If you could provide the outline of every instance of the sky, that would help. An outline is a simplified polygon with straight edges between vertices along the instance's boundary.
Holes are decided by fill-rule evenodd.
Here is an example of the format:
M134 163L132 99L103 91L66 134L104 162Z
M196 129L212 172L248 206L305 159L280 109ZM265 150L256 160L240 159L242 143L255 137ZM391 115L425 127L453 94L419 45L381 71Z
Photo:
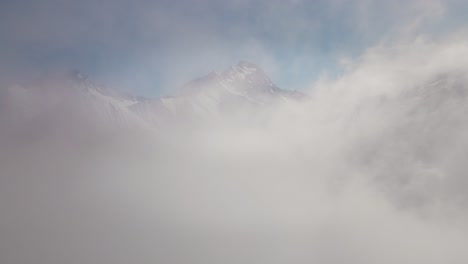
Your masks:
M408 1L334 0L305 1L301 0L229 0L225 1L205 0L154 1L138 0L95 1L91 0L76 1L68 0L5 0L0 3L0 61L1 78L11 84L23 76L78 69L96 82L104 84L139 95L154 96L165 94L196 77L215 71L221 71L243 59L256 63L265 70L279 87L286 89L302 89L323 76L335 77L341 74L343 63L362 54L369 47L382 42L416 34L442 34L450 29L462 28L466 22L463 12L468 6L463 0L412 0Z
M465 0L321 1L238 0L234 1L122 1L17 0L0 3L0 263L14 264L126 264L131 263L318 264L464 264L468 263L468 118L468 36ZM229 89L225 100L209 87L191 95L127 103L108 90L84 86L60 78L10 87L16 82L78 68L95 81L150 97L170 93L174 87L211 70L221 70L245 58L261 66L281 88L305 90L304 100L281 100L266 104L236 104L240 97L251 103L243 85Z

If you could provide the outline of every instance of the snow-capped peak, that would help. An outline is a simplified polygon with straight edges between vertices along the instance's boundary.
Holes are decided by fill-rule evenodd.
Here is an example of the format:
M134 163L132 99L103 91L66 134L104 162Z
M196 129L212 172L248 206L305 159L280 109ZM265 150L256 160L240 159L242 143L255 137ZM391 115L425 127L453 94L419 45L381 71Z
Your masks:
M254 64L250 62L243 60L242 60L235 66L233 66L223 73L223 75L232 78L242 79L242 80L246 79L251 81L255 80L259 80L266 81L271 84L270 80L264 71L261 68Z
M237 65L229 67L228 69L222 72L212 72L202 77L193 80L182 87L179 94L186 95L194 94L209 90L226 90L235 91L238 93L245 93L256 90L259 92L267 92L271 90L280 90L272 82L265 72L258 66L250 62L243 60L241 60Z
M193 80L183 87L181 91L173 96L152 99L136 97L108 87L96 84L79 71L71 71L46 78L42 81L32 85L40 89L31 89L31 94L45 105L44 110L36 109L31 111L31 116L39 116L41 112L57 112L65 110L52 111L48 109L65 108L73 104L73 109L84 109L85 116L95 117L105 121L126 125L141 124L150 126L155 125L160 126L165 123L173 120L199 118L221 118L226 114L238 111L255 111L260 107L271 106L277 102L290 101L297 101L305 97L300 93L281 89L274 85L264 71L256 65L247 61L241 61L237 64L221 72L212 72L202 77ZM26 97L20 95L16 97Z

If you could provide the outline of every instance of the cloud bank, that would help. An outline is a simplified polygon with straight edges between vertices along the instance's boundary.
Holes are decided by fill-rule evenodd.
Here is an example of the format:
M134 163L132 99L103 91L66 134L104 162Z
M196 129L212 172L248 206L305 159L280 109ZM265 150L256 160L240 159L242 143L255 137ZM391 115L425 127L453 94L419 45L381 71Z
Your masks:
M58 101L44 103L29 96L3 91L0 137L0 261L7 263L234 263L467 263L466 245L468 241L466 178L467 133L468 125L465 116L467 102L468 38L461 33L442 39L420 38L384 44L371 48L356 60L347 61L347 68L339 79L321 79L310 88L310 100L301 104L278 107L262 122L251 122L252 117L246 114L234 122L227 120L199 124L177 124L157 131L117 129L97 122L73 100L73 94L59 87L50 95ZM41 114L30 120L26 106Z

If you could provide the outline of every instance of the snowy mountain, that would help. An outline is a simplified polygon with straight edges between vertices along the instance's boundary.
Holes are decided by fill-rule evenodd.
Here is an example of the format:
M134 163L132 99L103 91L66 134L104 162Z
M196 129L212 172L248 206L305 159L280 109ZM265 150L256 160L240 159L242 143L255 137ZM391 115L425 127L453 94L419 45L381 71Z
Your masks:
M153 127L163 125L167 122L219 118L241 111L257 111L271 107L278 103L299 101L307 97L303 94L296 91L283 90L274 85L262 69L248 61L242 61L221 73L214 72L194 80L185 85L172 96L167 96L153 99L135 96L123 93L113 89L95 84L78 71L52 76L30 85L14 87L8 90L7 101L15 107L14 113L20 116L19 120L34 120L43 118L54 119L66 113L74 113L70 116L86 118L96 118L102 122L120 125L136 125Z
M130 107L135 113L152 123L160 123L162 118L175 117L195 117L202 118L206 117L215 118L220 118L227 114L232 114L238 111L256 111L284 102L295 102L306 98L306 95L296 91L291 91L283 90L274 85L270 79L261 68L247 61L241 61L235 66L233 66L221 73L216 72L212 72L205 76L193 80L185 85L173 96L147 100L142 100Z

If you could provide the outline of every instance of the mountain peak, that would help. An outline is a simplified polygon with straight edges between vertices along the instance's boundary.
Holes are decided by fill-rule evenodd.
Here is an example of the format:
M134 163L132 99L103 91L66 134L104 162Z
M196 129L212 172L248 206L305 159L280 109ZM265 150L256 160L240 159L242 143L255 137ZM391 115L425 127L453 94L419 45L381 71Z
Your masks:
M266 73L258 66L255 64L245 60L240 60L236 66L232 66L227 72L231 72L233 71L237 73L241 73L243 75L260 75L266 77Z
M241 60L236 66L233 66L224 72L223 71L223 76L227 79L233 81L243 82L249 86L264 86L265 84L268 86L273 86L272 82L264 71L258 66L250 62L245 60Z
M246 67L250 68L261 69L258 66L253 63L246 60L240 60L237 65L237 67Z
M297 91L292 91L284 90L276 86L262 69L253 63L242 59L238 64L229 68L222 72L212 72L206 75L193 80L182 87L175 96L192 96L194 95L201 96L210 102L228 100L235 98L242 98L254 104L264 104L278 99L286 101L290 100L297 101L304 99L307 96Z

